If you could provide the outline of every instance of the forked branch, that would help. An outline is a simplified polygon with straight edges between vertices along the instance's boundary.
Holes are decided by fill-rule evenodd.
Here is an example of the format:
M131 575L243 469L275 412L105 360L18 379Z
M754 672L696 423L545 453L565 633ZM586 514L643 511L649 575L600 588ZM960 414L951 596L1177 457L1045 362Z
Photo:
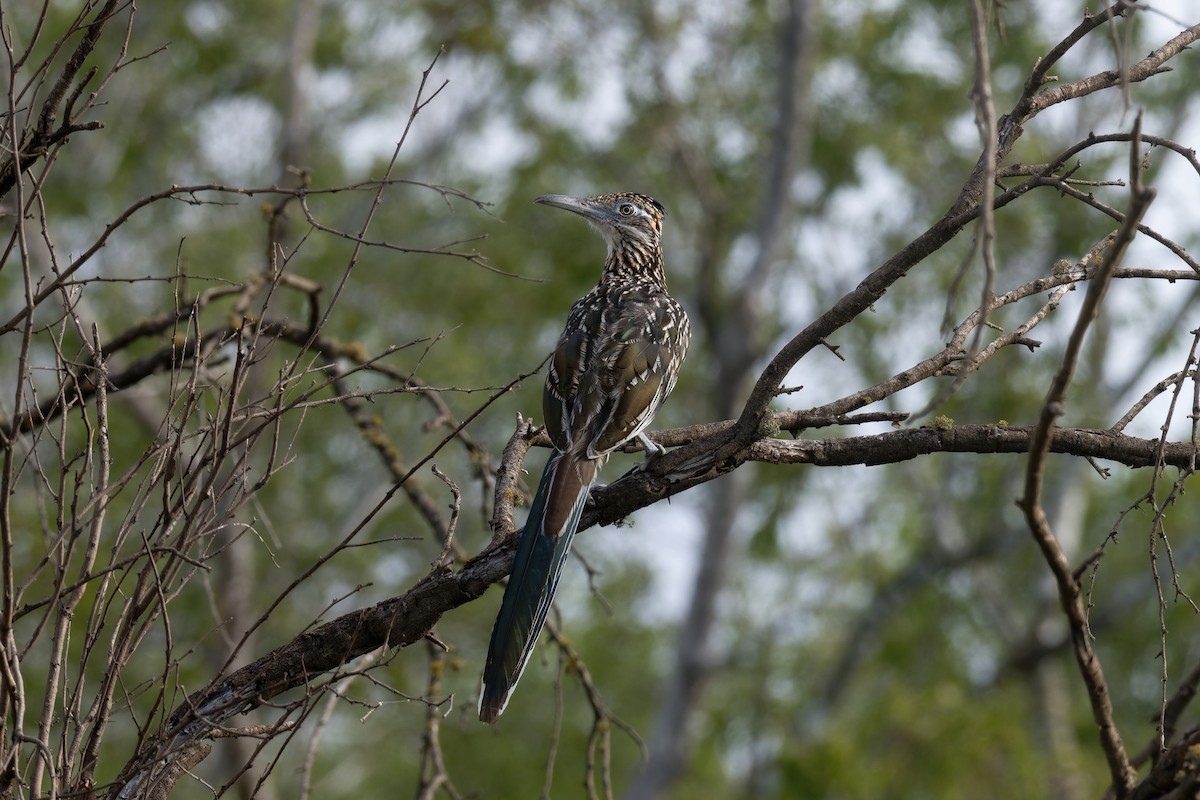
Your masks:
M1092 645L1083 594L1073 568L1055 535L1043 508L1042 495L1052 430L1065 410L1068 390L1073 378L1087 332L1095 320L1114 273L1137 231L1137 226L1155 196L1155 190L1142 186L1141 119L1140 114L1135 123L1130 146L1130 204L1123 223L1091 281L1059 367L1046 398L1033 437L1026 472L1024 495L1018 503L1025 515L1027 523L1054 577L1063 609L1070 627L1075 657L1089 695L1093 715L1118 799L1127 796L1137 784L1137 774L1131 765L1113 718L1112 703L1099 659Z

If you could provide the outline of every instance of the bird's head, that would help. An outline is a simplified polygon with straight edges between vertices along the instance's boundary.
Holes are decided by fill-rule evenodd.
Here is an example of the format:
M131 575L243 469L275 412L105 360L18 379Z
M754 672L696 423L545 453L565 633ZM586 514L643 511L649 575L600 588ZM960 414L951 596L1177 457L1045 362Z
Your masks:
M605 238L611 260L614 255L632 256L639 261L661 256L661 238L666 211L662 204L649 196L630 192L619 192L583 198L560 195L547 195L536 198L535 202L573 212L587 219Z

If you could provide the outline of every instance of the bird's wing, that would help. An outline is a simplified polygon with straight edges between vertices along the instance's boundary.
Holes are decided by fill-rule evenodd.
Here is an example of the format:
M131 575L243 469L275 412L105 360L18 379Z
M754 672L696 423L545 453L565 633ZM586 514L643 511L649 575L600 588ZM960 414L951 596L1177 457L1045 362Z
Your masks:
M572 312L552 360L544 397L544 411L551 438L560 450L574 449L587 458L601 458L642 432L649 425L662 402L674 384L678 368L686 352L689 334L686 316L676 302L659 290L624 289L618 292L597 291L581 300Z

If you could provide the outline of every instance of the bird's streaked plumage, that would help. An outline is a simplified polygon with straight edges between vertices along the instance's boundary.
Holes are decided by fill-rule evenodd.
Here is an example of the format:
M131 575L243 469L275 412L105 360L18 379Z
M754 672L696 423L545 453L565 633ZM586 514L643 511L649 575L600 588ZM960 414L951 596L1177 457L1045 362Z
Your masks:
M663 206L651 197L634 193L614 193L584 199L551 194L537 198L536 202L574 212L588 220L607 242L608 254L599 284L572 307L550 363L542 401L546 428L556 451L547 462L515 555L513 568L493 630L483 677L479 710L481 720L492 723L502 712L533 650L551 604L560 575L590 489L609 454L636 437L651 447L644 433L673 386L690 341L690 325L685 311L666 291L662 244Z

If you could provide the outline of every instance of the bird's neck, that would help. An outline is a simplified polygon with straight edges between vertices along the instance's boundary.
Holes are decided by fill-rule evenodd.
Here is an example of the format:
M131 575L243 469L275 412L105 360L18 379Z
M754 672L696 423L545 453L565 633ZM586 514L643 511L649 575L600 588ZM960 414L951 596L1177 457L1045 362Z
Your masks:
M601 282L610 281L649 280L664 289L666 284L662 246L657 244L651 245L642 242L625 241L610 244L609 250Z

